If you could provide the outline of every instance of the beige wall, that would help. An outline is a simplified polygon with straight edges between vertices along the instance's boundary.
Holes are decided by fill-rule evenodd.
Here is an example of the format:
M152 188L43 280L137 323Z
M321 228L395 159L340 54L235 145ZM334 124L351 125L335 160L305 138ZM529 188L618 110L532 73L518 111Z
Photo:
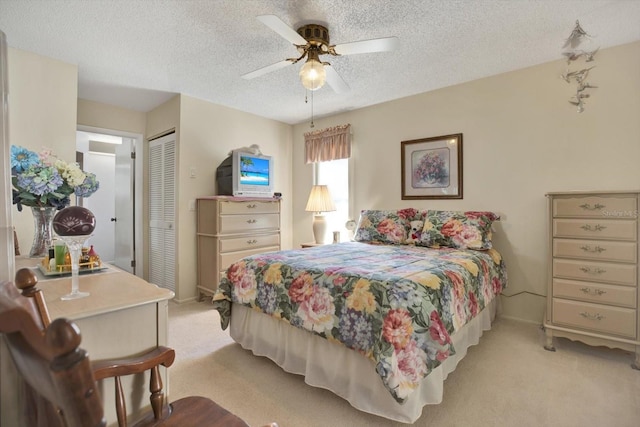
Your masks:
M146 130L146 113L136 111L117 107L97 102L81 99L77 99L77 125L88 126L92 127L119 131L144 135Z
M510 298L503 298L504 315L541 322L543 314L545 294L546 242L546 191L640 189L640 45L636 43L600 50L588 81L598 87L587 101L586 110L580 114L568 102L573 89L559 77L567 65L561 60L442 89L338 115L316 120L316 129L347 123L352 123L355 172L355 210L406 207L464 210L495 210L503 216L494 235L495 246L504 254L509 275L508 295L527 292ZM401 200L400 165L400 141L463 132L464 196L463 200ZM303 163L303 133L309 130L308 123L294 126L293 147L294 204L293 210L294 244L310 239L312 216L303 209L312 181L312 168Z
M77 84L77 66L13 48L8 48L9 98L9 140L12 145L19 145L40 153L44 147L51 149L62 159L68 161L75 161ZM12 220L17 232L21 252L28 255L33 239L33 219L30 208L24 208L22 212L18 212L14 204Z
M540 322L544 306L545 292L545 193L549 191L640 189L640 168L636 167L640 152L640 42L599 51L589 81L600 88L594 89L582 115L567 103L573 89L558 77L565 69L564 61L557 61L317 120L316 129L351 122L354 136L353 162L356 175L354 209L408 207L444 209L489 209L501 213L503 220L496 226L495 245L504 254L511 282L506 294L526 293L504 299L505 315ZM303 133L309 130L308 123L291 126L185 96L177 96L146 115L145 137L153 136L173 128L177 130L179 174L179 300L195 297L195 214L187 207L196 196L214 194L214 171L230 149L258 142L265 153L276 157L276 190L283 192L283 248L293 247L311 239L311 215L303 210L312 180L312 167L303 163ZM9 48L9 104L10 142L39 151L43 145L52 148L64 159L74 159L76 119L86 125L137 132L141 123L139 114L77 100L77 66ZM460 132L464 134L464 199L444 201L404 201L400 199L400 141ZM23 251L28 251L32 238L32 215L14 210L14 219ZM196 167L196 178L189 178L190 167Z
M285 194L283 201L282 228L282 241L285 248L291 247L291 229L288 225L290 221L291 203L291 126L184 95L180 95L152 112L148 116L147 135L160 134L172 128L176 128L178 152L177 161L177 220L176 235L178 243L178 254L176 296L177 301L184 301L196 297L197 272L196 243L196 212L189 210L190 203L195 202L196 197L216 195L215 172L217 167L232 149L255 144L259 144L264 154L273 156L275 160L275 189ZM195 172L195 176L191 177L192 168Z

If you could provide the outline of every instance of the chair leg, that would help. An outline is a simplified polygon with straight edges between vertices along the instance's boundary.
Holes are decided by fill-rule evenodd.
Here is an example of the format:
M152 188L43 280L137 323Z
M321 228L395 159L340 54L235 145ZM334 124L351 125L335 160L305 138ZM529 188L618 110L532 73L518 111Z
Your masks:
M157 420L161 419L163 407L164 400L163 385L159 370L159 366L156 366L151 369L150 386L150 391L151 393L150 400L154 415L155 419Z

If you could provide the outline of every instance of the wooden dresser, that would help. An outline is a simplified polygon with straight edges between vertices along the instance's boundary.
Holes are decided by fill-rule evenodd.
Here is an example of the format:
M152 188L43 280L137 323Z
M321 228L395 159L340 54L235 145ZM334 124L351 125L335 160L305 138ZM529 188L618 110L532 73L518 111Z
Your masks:
M267 198L241 198L226 196L214 196L197 199L197 250L198 288L200 300L205 296L213 296L220 280L227 267L234 262L244 257L265 252L280 250L280 200Z
M549 256L547 309L545 318L546 342L545 349L554 351L553 337L558 336L580 341L590 345L601 345L623 349L635 352L634 368L640 369L640 327L638 281L638 244L639 240L638 211L639 192L571 192L571 193L547 193L549 216Z

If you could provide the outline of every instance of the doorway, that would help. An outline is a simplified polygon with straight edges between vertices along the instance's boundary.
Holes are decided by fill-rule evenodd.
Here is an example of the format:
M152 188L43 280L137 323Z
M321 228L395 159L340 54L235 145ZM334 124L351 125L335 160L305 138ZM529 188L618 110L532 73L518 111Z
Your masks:
M143 261L142 195L143 191L142 184L142 135L107 129L84 126L77 126L76 150L84 171L95 173L100 185L98 191L88 198L77 201L92 211L96 217L96 228L89 242L100 256L102 260L142 278L144 270Z

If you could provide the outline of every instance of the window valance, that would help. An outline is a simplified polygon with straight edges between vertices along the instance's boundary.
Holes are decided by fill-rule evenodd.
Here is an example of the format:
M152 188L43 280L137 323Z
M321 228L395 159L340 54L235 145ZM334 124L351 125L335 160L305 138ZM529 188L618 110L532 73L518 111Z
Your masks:
M305 133L305 160L307 164L349 158L351 153L351 137L350 124L346 124L320 130Z

